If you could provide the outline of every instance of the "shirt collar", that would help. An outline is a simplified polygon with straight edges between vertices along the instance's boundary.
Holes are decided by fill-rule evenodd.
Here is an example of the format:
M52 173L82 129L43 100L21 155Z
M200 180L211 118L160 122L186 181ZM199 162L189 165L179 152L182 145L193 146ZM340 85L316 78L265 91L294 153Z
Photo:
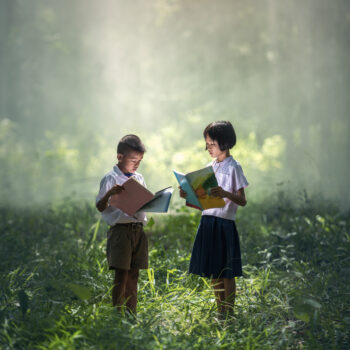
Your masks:
M227 157L221 162L216 162L218 161L214 160L213 164L218 165L220 164L221 166L225 164L231 160L232 159L232 155L231 155Z
M125 175L122 170L121 170L117 164L113 167L114 172L118 175L122 175L128 177L135 176L136 174L137 173L132 173L132 175L130 176Z
M120 175L124 175L124 174L120 168L119 168L117 164L113 167L113 169L116 174L120 176Z
M216 172L220 173L229 174L229 167L233 159L232 155L229 155L231 156L225 158L222 162L216 162L216 159L213 163L213 164L215 167L214 172L216 169Z

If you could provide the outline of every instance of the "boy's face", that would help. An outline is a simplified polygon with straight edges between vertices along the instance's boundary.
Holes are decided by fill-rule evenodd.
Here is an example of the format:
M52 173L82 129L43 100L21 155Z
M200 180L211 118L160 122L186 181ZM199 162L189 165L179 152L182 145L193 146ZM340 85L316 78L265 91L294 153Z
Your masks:
M129 153L123 154L118 153L117 155L118 163L119 168L125 173L134 173L138 168L143 158L143 153L136 152L134 151L130 151Z
M216 140L212 140L208 135L205 138L206 146L209 153L212 158L216 158L222 154L223 153L225 152L221 151L218 143Z

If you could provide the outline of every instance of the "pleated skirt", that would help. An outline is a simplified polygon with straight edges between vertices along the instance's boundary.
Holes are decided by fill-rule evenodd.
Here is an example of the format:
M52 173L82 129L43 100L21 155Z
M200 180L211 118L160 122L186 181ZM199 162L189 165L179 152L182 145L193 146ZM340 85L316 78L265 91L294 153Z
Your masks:
M190 273L210 278L230 278L242 276L242 268L240 246L238 233L234 221L221 218L214 216L204 215L201 219L197 232L193 247L189 270Z

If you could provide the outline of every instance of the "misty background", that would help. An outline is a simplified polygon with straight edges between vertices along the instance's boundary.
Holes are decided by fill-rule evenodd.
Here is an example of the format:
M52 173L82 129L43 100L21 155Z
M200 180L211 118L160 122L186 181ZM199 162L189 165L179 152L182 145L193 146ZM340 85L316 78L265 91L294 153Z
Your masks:
M250 184L247 190L248 199L261 199L272 193L283 192L297 201L299 197L319 195L349 209L350 159L350 98L350 2L346 0L265 0L196 0L102 1L0 0L0 200L3 205L17 206L39 204L69 198L94 201L101 177L115 164L117 141L126 133L139 134L148 149L139 170L144 176L150 190L154 192L168 185L177 186L171 169L188 172L206 165L211 160L204 150L203 129L213 120L231 120L236 130L238 142L231 154L241 163Z

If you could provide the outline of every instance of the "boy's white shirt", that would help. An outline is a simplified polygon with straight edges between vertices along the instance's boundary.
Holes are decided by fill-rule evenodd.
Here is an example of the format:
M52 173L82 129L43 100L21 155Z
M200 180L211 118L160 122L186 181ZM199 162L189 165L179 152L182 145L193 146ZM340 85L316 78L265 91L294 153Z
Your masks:
M213 166L213 169L218 182L218 186L222 187L224 190L232 193L240 189L248 186L248 182L244 174L241 166L239 162L235 160L231 155L220 162L216 162L216 160L207 165L209 166ZM227 198L224 198L225 206L221 208L215 208L204 210L202 211L202 215L211 215L230 220L235 220L235 216L238 206L238 205Z
M103 219L107 224L112 226L118 223L118 224L122 223L139 222L146 223L147 219L145 213L137 213L133 216L128 215L119 209L113 207L108 204L107 208L101 213ZM100 183L100 189L98 194L96 198L96 203L102 199L108 190L109 190L115 185L121 185L129 179L119 168L116 164L111 171L104 175ZM132 176L139 182L146 187L146 185L143 176L139 173L135 172Z

